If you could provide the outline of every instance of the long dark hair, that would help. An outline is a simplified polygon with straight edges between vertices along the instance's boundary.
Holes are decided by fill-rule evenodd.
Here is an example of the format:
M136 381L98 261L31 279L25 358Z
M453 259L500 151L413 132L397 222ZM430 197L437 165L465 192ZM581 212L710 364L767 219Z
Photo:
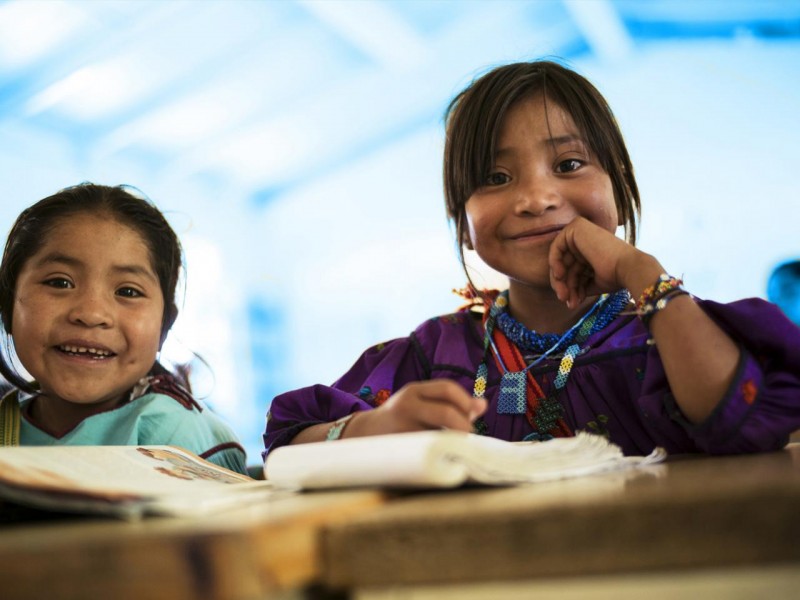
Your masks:
M494 163L497 139L504 117L511 106L522 99L541 93L545 102L554 102L571 116L584 140L611 179L617 210L630 243L635 244L640 205L640 198L632 164L618 124L604 97L587 79L572 70L552 61L541 60L508 64L491 70L474 81L454 98L445 113L446 129L443 169L445 200L448 217L454 222L461 260L464 264L463 248L468 239L465 205L474 192L481 186Z
M107 215L138 232L148 247L151 265L158 278L164 302L161 331L162 345L178 314L175 296L183 261L183 254L179 239L159 209L135 188L128 186L113 187L88 183L83 183L62 190L35 203L20 214L9 233L0 266L0 319L6 334L11 332L17 280L27 260L41 248L48 235L59 222L70 216L81 214ZM4 352L0 352L0 372L9 382L26 391L33 391L31 385L17 373L10 360L10 348L6 347ZM163 372L164 368L156 362L153 372Z

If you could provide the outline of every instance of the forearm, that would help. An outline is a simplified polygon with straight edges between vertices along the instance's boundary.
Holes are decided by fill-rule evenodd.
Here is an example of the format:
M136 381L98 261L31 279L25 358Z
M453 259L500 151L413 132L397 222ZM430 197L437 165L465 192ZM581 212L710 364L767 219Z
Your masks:
M327 433L333 423L322 423L310 426L300 431L289 443L290 445L323 441L326 439Z
M472 422L486 410L486 401L473 397L457 383L446 379L409 383L392 395L379 407L374 409L358 410L330 423L315 424L298 433L290 443L295 444L334 439L437 429L448 429L467 432L472 430Z
M681 296L670 302L667 307L652 318L650 325L652 335L655 340L676 402L687 419L695 423L701 423L709 416L730 387L734 377L740 356L738 347L700 308L689 296Z
M366 410L371 407L353 394L328 386L316 385L290 391L276 397L271 404L268 414L264 441L267 452L284 445L326 440L328 430L335 421L353 412Z
M664 308L651 315L649 319L649 329L658 349L660 357L676 403L688 420L694 423L701 423L708 418L729 389L734 377L740 357L739 347L695 302L689 295L681 295L671 299ZM639 298L646 287L653 284L664 270L655 258L641 252L636 267L630 270L628 288L634 298Z
M356 421L361 421L360 417L371 411L358 411L335 421L316 424L308 427L299 432L289 443L289 445L317 442L348 437L357 437L360 435L368 435L371 433L365 432L354 432L354 425Z

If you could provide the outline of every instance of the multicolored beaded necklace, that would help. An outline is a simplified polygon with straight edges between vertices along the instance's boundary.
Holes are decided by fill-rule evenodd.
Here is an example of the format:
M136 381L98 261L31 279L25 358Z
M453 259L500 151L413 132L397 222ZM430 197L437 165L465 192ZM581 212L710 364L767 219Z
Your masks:
M500 293L484 316L484 353L476 374L473 396L484 398L488 377L488 355L492 353L502 374L497 407L498 414L525 414L534 432L524 439L545 439L573 435L563 418L563 407L556 397L566 384L576 357L587 338L613 321L628 304L630 299L627 291L623 290L612 295L604 295L563 335L549 334L542 335L527 329L509 315L509 319L503 319L504 325L500 327L500 319L508 312L508 291ZM560 349L564 349L552 393L546 397L531 373L532 368ZM527 365L521 350L532 351L540 354ZM475 428L480 431L480 421Z
M503 310L496 315L496 325L521 351L539 355L546 353L550 354L558 348L571 345L578 333L581 321L564 334L541 333L528 329L518 321L506 310ZM591 333L602 330L608 323L614 320L631 301L629 293L624 289L611 295L604 296L593 306L590 312L598 307L598 313ZM589 313L587 313L582 320L586 318ZM602 299L606 300L600 305Z

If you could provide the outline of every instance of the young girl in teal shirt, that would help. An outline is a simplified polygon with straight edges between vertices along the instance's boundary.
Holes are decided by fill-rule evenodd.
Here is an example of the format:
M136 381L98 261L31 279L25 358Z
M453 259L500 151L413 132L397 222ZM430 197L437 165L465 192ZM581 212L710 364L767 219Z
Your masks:
M245 452L232 430L191 395L187 382L164 368L156 358L178 313L174 297L183 257L178 238L156 206L123 187L82 184L59 191L23 211L9 233L0 268L0 318L9 340L0 356L0 372L14 387L0 400L0 445L176 445L217 464L245 474ZM15 370L17 361L33 378L32 382Z

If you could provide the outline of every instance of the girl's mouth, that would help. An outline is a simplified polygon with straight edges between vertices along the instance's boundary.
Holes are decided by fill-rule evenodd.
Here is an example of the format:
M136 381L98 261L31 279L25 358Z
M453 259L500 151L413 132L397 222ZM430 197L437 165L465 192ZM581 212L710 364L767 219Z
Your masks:
M552 227L541 228L529 230L515 235L510 238L513 242L528 242L535 243L554 239L563 228L563 226L554 226Z
M117 355L112 352L104 349L71 345L60 345L55 348L64 354L97 360L104 360Z
M563 229L563 225L555 225L557 226L543 227L529 230L512 236L512 239L518 240L522 239L537 238L544 237L550 235L556 234Z

